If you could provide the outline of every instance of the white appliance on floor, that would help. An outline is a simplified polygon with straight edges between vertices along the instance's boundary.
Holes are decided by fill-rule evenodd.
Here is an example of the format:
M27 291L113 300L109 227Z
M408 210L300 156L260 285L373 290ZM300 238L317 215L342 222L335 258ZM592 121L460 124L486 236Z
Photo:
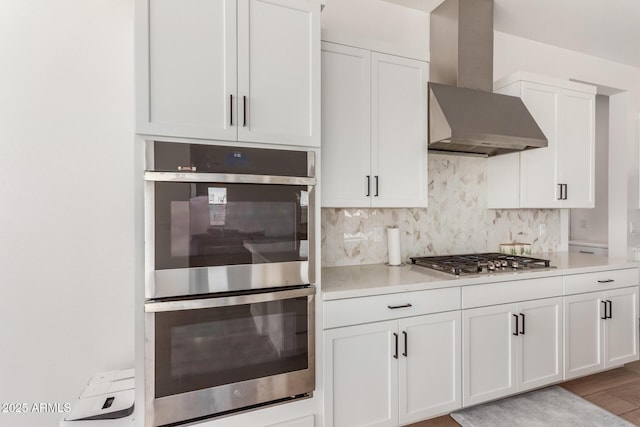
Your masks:
M116 427L133 425L133 417L135 392L134 369L126 369L128 370L111 371L95 374L88 383L73 406L71 411L66 414L59 426L63 427L73 426L78 427L86 425L94 427Z

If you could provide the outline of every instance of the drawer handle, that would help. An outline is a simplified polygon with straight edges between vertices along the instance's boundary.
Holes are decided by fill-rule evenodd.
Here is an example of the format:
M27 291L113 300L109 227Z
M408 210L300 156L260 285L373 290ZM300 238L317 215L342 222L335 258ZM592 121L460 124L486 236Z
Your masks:
M604 280L598 280L598 283L609 283L614 282L614 279L608 279Z
M412 304L408 303L406 304L401 305L397 305L391 306L393 305L388 305L389 310L390 309L394 309L407 308L412 307Z

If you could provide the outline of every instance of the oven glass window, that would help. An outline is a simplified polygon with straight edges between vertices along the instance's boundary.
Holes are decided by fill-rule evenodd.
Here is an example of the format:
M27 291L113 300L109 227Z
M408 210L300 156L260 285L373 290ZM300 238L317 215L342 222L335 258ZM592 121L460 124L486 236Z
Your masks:
M251 304L201 309L155 313L155 374L156 398L290 372L308 368L308 341L309 337L307 297L294 298Z
M164 269L300 261L308 260L308 208L309 198L308 187L295 185L156 182L154 195L155 213L155 269Z

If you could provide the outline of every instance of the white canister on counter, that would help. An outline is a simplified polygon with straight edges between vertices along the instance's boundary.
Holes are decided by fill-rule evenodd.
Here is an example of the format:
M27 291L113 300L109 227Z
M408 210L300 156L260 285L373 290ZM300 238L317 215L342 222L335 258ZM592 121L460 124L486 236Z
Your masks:
M398 228L387 228L388 240L388 256L389 260L388 264L391 266L398 266L402 264L401 260L400 241L400 234Z

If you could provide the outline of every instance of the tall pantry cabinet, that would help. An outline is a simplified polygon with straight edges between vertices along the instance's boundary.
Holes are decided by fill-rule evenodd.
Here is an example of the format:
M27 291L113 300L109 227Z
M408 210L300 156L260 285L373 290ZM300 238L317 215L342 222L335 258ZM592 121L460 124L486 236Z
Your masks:
M143 134L230 141L256 142L308 146L320 146L320 55L319 50L320 2L283 0L138 0L136 4L137 58L136 68L137 92L137 132Z
M427 207L427 165L426 102L428 71L426 62L334 43L322 42L322 144L323 156L322 183L322 207Z

